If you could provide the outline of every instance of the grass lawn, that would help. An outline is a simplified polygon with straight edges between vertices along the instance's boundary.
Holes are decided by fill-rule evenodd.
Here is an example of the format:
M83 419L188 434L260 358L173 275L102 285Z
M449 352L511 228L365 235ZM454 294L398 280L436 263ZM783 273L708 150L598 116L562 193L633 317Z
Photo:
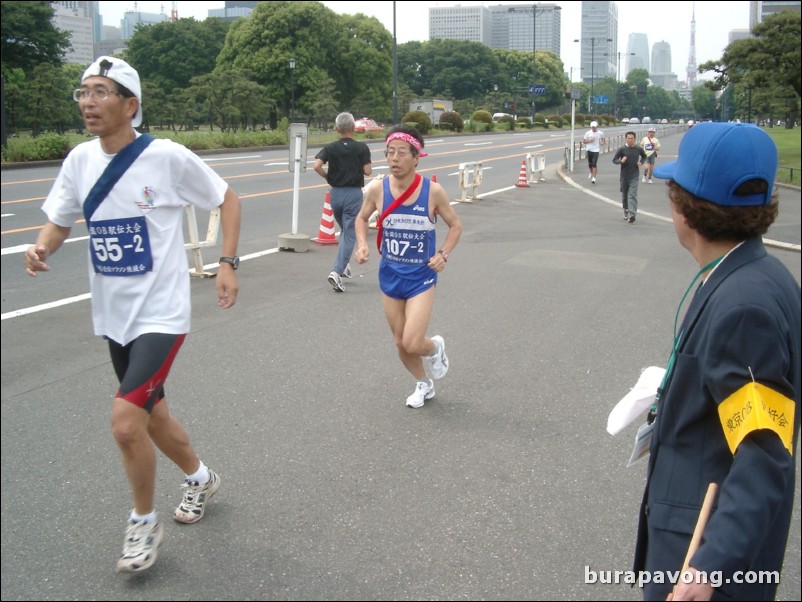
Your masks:
M789 129L779 127L763 128L773 139L778 148L779 154L779 167L777 178L779 182L796 184L794 185L800 185L802 170L800 155L802 145L800 141L800 133L799 128Z

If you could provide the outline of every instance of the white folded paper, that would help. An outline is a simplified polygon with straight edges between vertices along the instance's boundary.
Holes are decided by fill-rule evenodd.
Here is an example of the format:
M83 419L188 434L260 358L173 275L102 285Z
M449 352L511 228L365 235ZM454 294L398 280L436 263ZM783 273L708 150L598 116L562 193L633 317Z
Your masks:
M654 366L650 366L643 371L633 389L618 402L608 416L607 431L612 435L617 435L655 402L657 390L661 383L666 369Z

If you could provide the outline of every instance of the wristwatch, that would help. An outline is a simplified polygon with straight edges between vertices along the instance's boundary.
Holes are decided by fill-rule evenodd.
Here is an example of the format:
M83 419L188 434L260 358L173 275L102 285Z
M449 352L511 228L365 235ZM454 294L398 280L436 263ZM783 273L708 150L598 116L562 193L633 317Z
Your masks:
M237 270L239 266L240 260L241 259L237 256L233 257L219 257L219 263L221 264L226 263L232 266L233 270Z

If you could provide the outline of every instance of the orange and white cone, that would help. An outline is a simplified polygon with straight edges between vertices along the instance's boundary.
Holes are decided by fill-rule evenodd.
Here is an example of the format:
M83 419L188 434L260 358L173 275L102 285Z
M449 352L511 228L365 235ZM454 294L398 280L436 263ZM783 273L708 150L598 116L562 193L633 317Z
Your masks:
M330 192L327 191L326 193L318 237L310 239L312 242L319 245L328 245L339 244L335 235L335 222L330 202Z
M519 173L519 177L517 182L515 186L518 187L530 187L527 178L526 160L524 159Z

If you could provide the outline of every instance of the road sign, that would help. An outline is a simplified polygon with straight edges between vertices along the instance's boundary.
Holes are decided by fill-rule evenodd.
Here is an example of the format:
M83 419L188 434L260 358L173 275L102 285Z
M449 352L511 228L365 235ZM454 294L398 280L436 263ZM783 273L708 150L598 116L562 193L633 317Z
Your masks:
M609 104L609 97L606 95L598 95L594 97L594 103L597 104Z
M546 86L543 84L538 84L534 85L530 85L529 88L529 93L533 93L536 95L545 95L546 91Z

